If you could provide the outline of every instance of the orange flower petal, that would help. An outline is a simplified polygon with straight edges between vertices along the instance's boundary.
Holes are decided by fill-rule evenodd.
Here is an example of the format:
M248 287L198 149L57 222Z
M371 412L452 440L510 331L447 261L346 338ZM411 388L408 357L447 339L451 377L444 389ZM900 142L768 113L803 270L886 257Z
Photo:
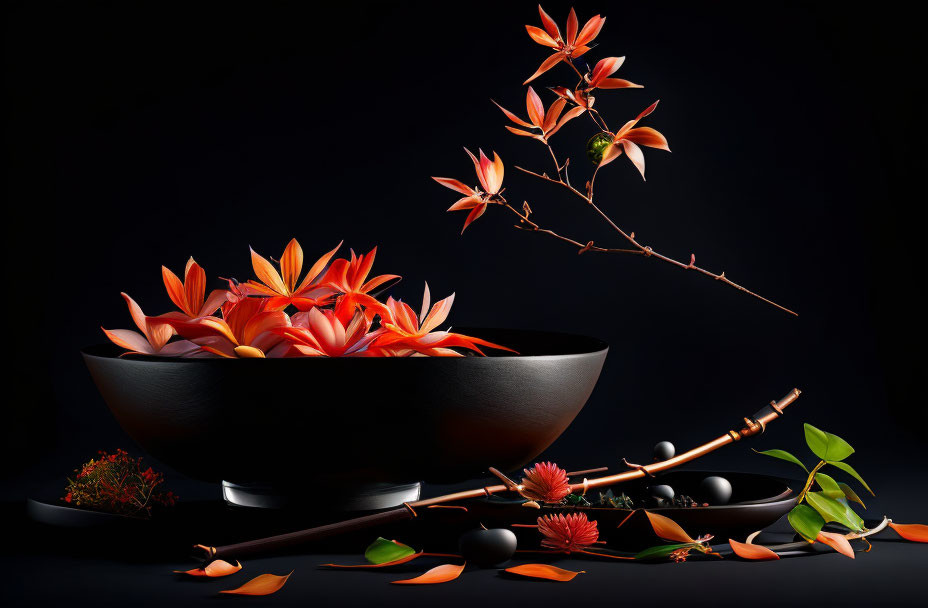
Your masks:
M303 252L296 238L293 238L288 244L283 253L280 260L281 273L283 281L291 292L294 290L300 273L302 269L303 259Z
M669 145L666 139L661 133L650 127L634 128L626 132L622 139L634 142L638 144L654 148L670 151Z
M562 582L567 582L573 580L579 573L585 573L585 571L572 571L545 564L525 564L505 569L506 572L532 578L537 578Z
M668 517L647 511L644 511L648 518L655 533L662 538L682 543L695 543L696 541L689 536L678 524Z
M256 275L265 285L281 295L288 295L289 291L274 266L263 257L250 248L253 268Z
M598 14L589 20L582 28L574 44L578 46L586 45L598 36L606 20Z
M236 560L234 564L228 562L223 560L213 560L204 567L197 568L186 571L179 571L175 570L174 573L181 574L185 574L196 577L222 577L230 575L242 569L242 564Z
M544 122L544 107L539 97L532 87L528 87L526 98L526 105L529 118L532 123L535 127L543 128Z
M603 78L596 86L596 88L603 89L633 88L643 88L643 85L639 85L627 80L615 78Z
M740 557L744 559L755 560L777 560L781 558L773 551L766 547L752 544L743 543L729 539L729 544L733 552Z
M545 29L552 39L557 39L561 37L558 27L554 21L542 8L539 3L539 12L542 23Z
M406 584L410 585L431 584L436 584L448 582L454 580L460 576L464 569L465 565L444 564L436 567L415 578L395 581L391 581L392 584Z
M619 142L622 146L626 155L638 170L644 180L645 178L645 162L643 153L639 147L634 143L624 139Z
M465 195L474 195L474 190L459 180L450 178L438 177L433 176L432 179L444 186ZM508 112L505 109L504 112Z
M187 310L184 311L190 316L196 316L203 304L205 296L206 282L206 275L204 270L191 257L188 261L185 272L184 289L187 306Z
M507 125L504 125L505 128L514 134L521 136L531 137L537 139L541 141L545 141L545 137L538 134L530 132Z
M483 215L487 208L487 203L481 203L473 208L467 217L463 228L462 229L461 234L466 230L468 226L481 216Z
M181 310L186 312L188 308L184 286L180 280L171 270L162 265L162 273L163 281L169 296L173 303Z
M923 543L928 542L928 525L920 524L905 524L889 523L888 525L900 536L905 539L910 541Z
M579 25L577 16L574 8L571 8L568 17L566 31L568 45L574 45L577 35Z
M567 102L567 100L559 97L549 108L545 116L543 127L544 132L550 131L557 123L557 121Z
M553 48L559 48L558 44L550 35L540 28L534 26L526 25L526 29L529 35L536 43Z
M318 259L309 270L297 289L295 293L302 293L306 288L310 286L313 282L321 273L329 263L331 259L336 253L343 243L341 240L338 245Z
M235 589L229 590L223 590L219 593L228 594L259 596L270 595L280 590L284 585L292 574L292 570L291 573L285 576L281 576L270 574L263 574L247 582L243 585Z
M491 100L510 120L522 126L529 128L533 126L532 124L523 120L515 114L502 106L493 100Z
M815 540L826 544L831 547L836 551L852 559L855 559L855 554L847 538L840 534L830 532L820 531Z
M552 68L564 59L564 55L561 53L555 53L547 58L539 67L534 74L530 76L527 80L523 82L523 85L527 84L539 76Z

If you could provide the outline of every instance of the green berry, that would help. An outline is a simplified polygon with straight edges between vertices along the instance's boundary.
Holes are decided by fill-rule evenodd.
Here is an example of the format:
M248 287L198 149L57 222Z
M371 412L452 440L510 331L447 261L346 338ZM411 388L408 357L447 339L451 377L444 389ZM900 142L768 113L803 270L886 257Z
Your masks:
M587 155L591 162L598 164L602 161L603 155L607 147L611 144L612 140L611 134L602 132L595 135L588 140L586 148Z

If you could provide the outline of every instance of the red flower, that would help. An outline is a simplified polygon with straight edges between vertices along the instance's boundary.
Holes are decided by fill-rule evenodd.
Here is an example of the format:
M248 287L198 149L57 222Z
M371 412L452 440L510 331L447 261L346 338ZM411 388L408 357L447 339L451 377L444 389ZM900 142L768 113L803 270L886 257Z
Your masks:
M504 166L499 156L494 152L494 159L492 163L480 148L478 151L479 159L465 147L465 150L473 162L480 184L480 188L473 188L456 179L432 176L435 181L446 187L465 195L450 207L446 211L471 210L466 219L462 232L485 212L489 203L497 204L501 202L500 194L504 175Z
M582 513L572 513L567 515L559 514L539 517L537 521L539 531L546 537L540 543L545 547L562 551L566 553L581 552L598 541L598 535L597 522L588 520L586 515Z
M552 462L535 463L534 468L524 470L525 476L522 480L523 488L523 495L532 500L540 500L546 503L558 503L570 493L570 488L567 473Z
M584 54L591 49L588 45L599 33L606 19L598 15L591 18L578 33L578 20L575 10L571 8L568 18L566 32L566 37L562 36L556 23L539 5L539 11L544 29L532 26L526 25L527 32L534 41L542 45L555 49L555 53L547 58L533 75L528 78L523 84L530 82L562 61L569 61Z

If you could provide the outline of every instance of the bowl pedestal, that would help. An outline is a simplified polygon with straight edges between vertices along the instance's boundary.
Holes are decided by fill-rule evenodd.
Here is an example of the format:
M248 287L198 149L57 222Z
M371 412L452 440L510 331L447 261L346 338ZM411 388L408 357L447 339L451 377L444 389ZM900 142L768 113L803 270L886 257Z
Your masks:
M327 489L326 508L341 511L368 511L385 509L402 505L404 503L418 500L420 496L421 482L401 484L381 483L360 484L348 487ZM304 492L269 484L253 483L235 483L223 480L222 485L222 497L227 504L239 507L270 509L288 509L302 506L319 500L318 495L312 496Z

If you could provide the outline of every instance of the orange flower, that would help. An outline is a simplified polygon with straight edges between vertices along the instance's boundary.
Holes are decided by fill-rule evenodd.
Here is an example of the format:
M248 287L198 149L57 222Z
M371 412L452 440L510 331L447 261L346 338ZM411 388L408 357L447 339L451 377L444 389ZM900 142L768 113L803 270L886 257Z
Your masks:
M291 304L303 312L318 304L323 304L325 300L332 292L324 288L316 280L342 244L325 254L316 261L299 284L298 283L303 264L303 251L295 237L289 242L280 260L280 274L268 260L251 249L251 258L254 271L260 281L249 280L243 287L248 295L257 295L268 297L267 310L282 310Z
M350 260L336 259L319 283L340 294L337 301L336 310L339 317L345 324L351 319L356 309L360 306L370 309L369 320L375 314L384 314L385 306L368 293L389 282L400 279L399 275L388 274L380 275L368 280L367 278L372 268L378 247L374 247L371 251L364 255L357 256L352 249Z
M185 269L185 277L183 283L168 267L162 266L162 277L169 296L172 301L183 313L186 317L194 318L212 315L227 301L227 291L219 289L210 292L209 298L205 298L206 277L205 272L195 261L193 257L189 257Z
M530 82L562 61L567 61L580 56L590 50L589 43L596 38L603 26L605 19L599 15L593 17L583 26L578 35L578 21L575 11L572 7L567 20L566 37L562 36L555 22L539 5L539 11L544 29L532 26L526 25L529 36L536 42L544 46L555 49L557 51L545 60L534 74L526 80L524 84Z
M291 347L273 330L290 325L290 319L282 310L265 310L270 300L266 298L245 298L233 307L224 320L211 316L189 320L165 317L156 318L152 321L169 325L179 334L198 345L204 351L226 358L258 358L283 356Z
M532 500L540 500L546 503L558 503L570 493L570 488L567 473L552 462L535 463L534 468L524 470L525 476L522 480L523 489L522 494Z
M446 320L454 301L454 294L436 303L430 309L430 291L426 283L420 315L418 317L411 307L390 297L386 303L387 314L382 320L385 331L374 343L375 347L391 350L393 355L406 356L417 353L432 356L463 356L451 348L466 348L483 354L478 345L516 352L502 346L477 338L445 331L432 331Z
M169 343L170 338L174 335L174 330L169 326L147 317L136 302L125 293L121 293L127 304L132 318L136 325L142 333L124 329L112 330L101 328L109 340L132 353L163 356L186 356L198 351L199 347L194 343L184 340Z
M309 311L295 314L291 320L292 326L276 328L275 332L289 342L295 351L305 356L325 356L330 357L353 356L374 356L380 354L374 349L368 348L380 332L369 332L370 322L361 311L356 312L346 327L335 311L314 308Z
M635 119L628 122L613 135L613 141L604 151L600 166L604 166L619 156L624 152L639 171L644 180L645 166L643 153L637 144L659 149L670 151L666 138L659 132L649 127L643 127L633 128L640 120L654 111L660 101L656 101L639 114Z
M494 152L494 161L492 162L488 159L481 149L478 150L480 156L479 161L466 147L465 150L473 162L480 184L480 188L472 188L456 179L440 177L432 177L435 181L466 196L449 207L447 211L453 211L470 209L471 211L466 219L462 232L485 212L489 203L501 203L500 195L504 173L504 166L499 156Z
M538 530L546 537L541 541L542 546L567 553L582 552L587 548L597 542L599 534L596 521L590 521L584 513L573 513L566 515L561 514L544 516L537 519Z
M552 136L567 122L585 111L583 107L576 107L571 109L559 119L567 100L562 98L555 101L546 112L538 95L530 85L526 97L526 104L530 123L523 120L497 103L493 101L511 121L526 128L540 130L540 133L531 132L509 126L504 127L515 134L534 138L546 144L548 138Z

